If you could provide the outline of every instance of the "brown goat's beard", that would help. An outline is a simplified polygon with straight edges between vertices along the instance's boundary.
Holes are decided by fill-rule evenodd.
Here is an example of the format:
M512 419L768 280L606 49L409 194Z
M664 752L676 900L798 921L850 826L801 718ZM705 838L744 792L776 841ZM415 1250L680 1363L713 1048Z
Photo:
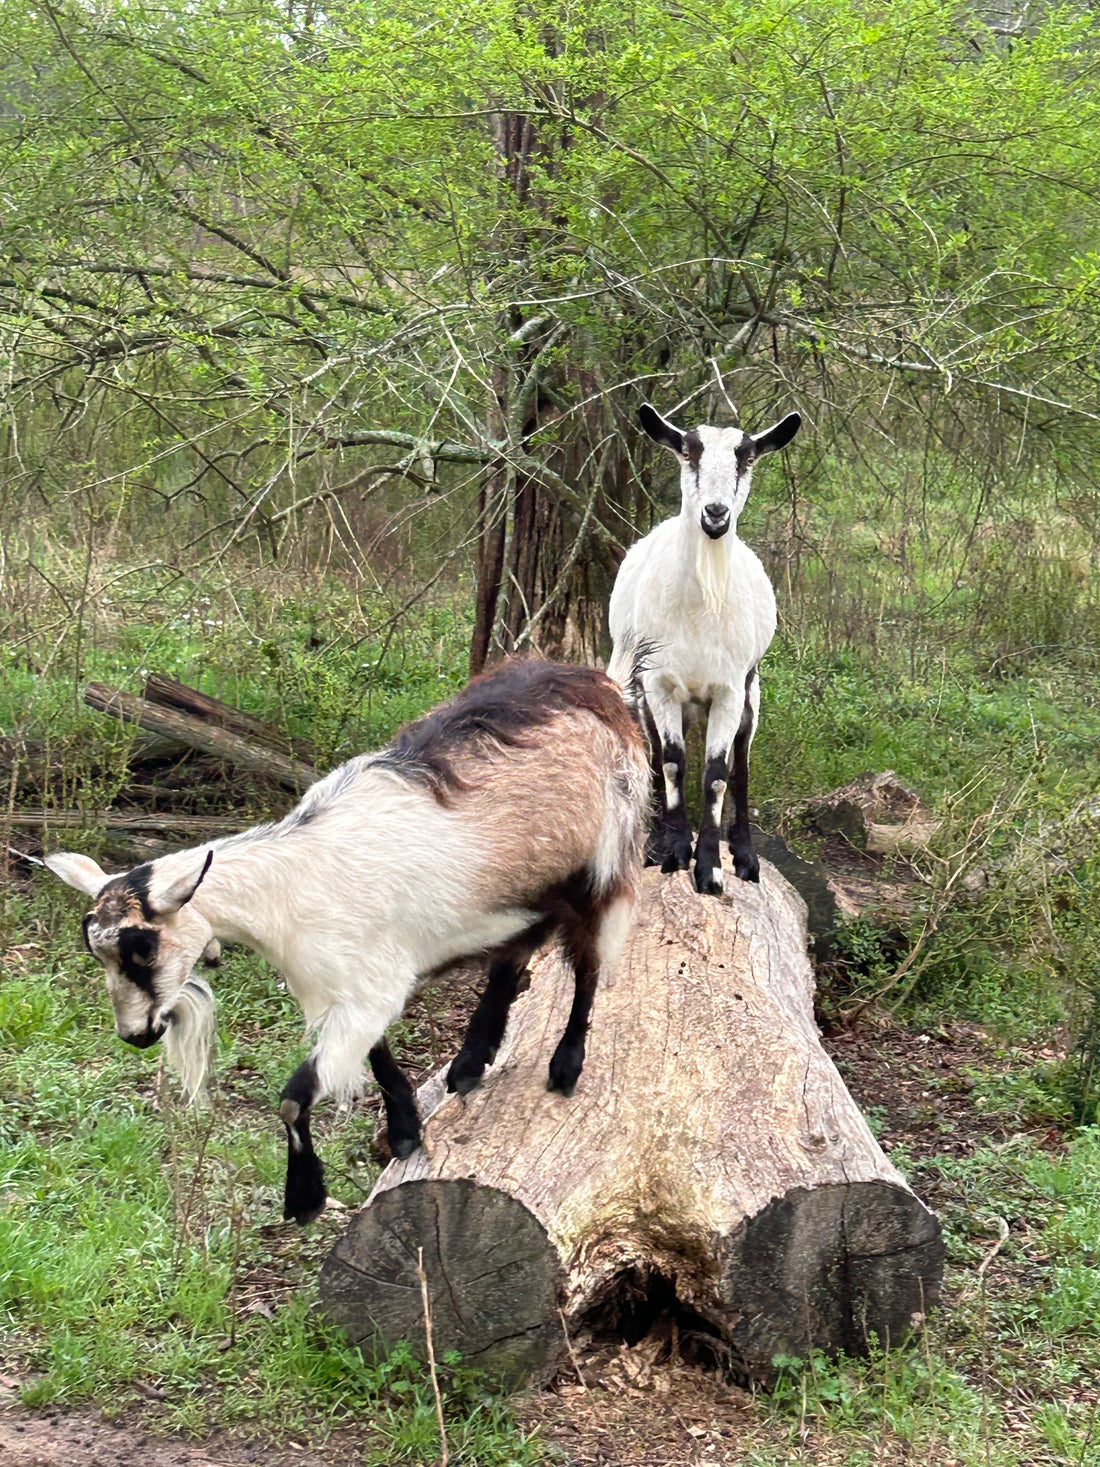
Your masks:
M205 1097L205 1081L215 1034L215 1000L209 984L197 975L191 975L183 985L168 1016L168 1025L163 1041L166 1064L178 1079L187 1100L193 1104L201 1104Z

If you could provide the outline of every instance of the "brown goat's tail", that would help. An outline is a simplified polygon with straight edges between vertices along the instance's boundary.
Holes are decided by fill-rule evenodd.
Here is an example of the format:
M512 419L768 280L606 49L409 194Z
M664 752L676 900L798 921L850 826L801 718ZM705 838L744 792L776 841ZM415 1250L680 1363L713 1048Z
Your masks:
M615 646L607 670L608 677L619 686L625 701L639 727L644 729L644 696L642 677L658 648L658 644L634 634L627 634Z

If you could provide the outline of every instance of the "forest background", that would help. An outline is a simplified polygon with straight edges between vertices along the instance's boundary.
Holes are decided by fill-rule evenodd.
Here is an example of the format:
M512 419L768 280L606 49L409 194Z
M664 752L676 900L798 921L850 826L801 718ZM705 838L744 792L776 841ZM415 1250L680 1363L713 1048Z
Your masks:
M796 803L872 769L894 768L941 820L906 914L854 922L822 983L825 1015L866 1012L912 1030L973 1024L994 1046L970 1087L1019 1134L1011 1166L994 1150L951 1164L959 1214L944 1213L960 1278L1005 1213L1036 1222L996 1311L977 1291L923 1365L784 1366L789 1388L760 1407L760 1462L776 1430L811 1410L852 1454L889 1437L934 1460L1024 1461L1032 1448L1092 1462L1097 1446L1100 1209L1094 1201L1100 1006L1097 555L1100 548L1100 21L1090 5L905 3L471 3L83 4L5 0L0 38L0 791L11 831L21 810L42 810L47 841L103 849L102 810L133 797L133 737L82 705L89 678L137 691L151 669L179 677L308 739L324 765L380 742L499 653L526 646L575 660L606 655L606 598L625 547L678 504L677 473L635 427L640 399L683 423L735 421L754 431L795 407L806 421L791 450L761 466L740 530L765 561L780 598L781 630L767 662L753 789L763 823L792 835ZM17 867L2 890L0 1308L27 1401L121 1401L143 1380L169 1397L175 1427L255 1417L319 1432L357 1412L385 1421L381 1460L437 1451L431 1407L411 1359L376 1374L318 1335L306 1311L314 1254L280 1244L281 1309L237 1317L242 1261L273 1268L255 1221L272 1213L279 1154L265 1107L300 1033L259 965L235 956L219 1061L255 1125L224 1106L212 1131L176 1115L166 1141L146 1059L117 1053L95 976L73 950L73 904ZM460 1373L451 1396L474 1461L538 1460L540 1443ZM263 816L278 799L260 783L194 780L171 795L176 812ZM350 1202L369 1184L373 1165L350 1131L341 1164ZM49 810L80 811L85 830L49 833ZM1057 1161L1035 1138L1058 1127Z

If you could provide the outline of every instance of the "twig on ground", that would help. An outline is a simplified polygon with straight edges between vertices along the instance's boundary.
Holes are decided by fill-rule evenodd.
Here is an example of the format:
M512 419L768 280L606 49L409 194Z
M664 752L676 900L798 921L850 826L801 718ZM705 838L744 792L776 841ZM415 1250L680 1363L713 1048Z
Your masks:
M578 1357L575 1351L569 1335L567 1323L563 1310L559 1307L557 1311L561 1321L566 1348L579 1383L583 1390L587 1390L587 1383L583 1374Z
M992 1220L998 1225L999 1235L997 1241L987 1252L977 1270L978 1276L984 1278L987 1270L1009 1237L1009 1227L1007 1221L998 1215Z
M420 1284L430 1377L434 1395L440 1440L440 1467L448 1467L449 1458L441 1395L438 1381L434 1351L430 1305L426 1275L423 1266L423 1249L418 1247L417 1276Z

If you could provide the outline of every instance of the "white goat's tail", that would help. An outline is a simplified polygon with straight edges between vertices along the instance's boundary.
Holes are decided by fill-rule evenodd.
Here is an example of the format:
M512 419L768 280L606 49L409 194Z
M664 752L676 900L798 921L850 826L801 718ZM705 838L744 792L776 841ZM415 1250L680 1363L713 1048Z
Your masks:
M202 1105L206 1098L204 1082L208 1067L215 1034L215 1001L210 985L202 978L192 973L183 986L171 1013L168 1028L163 1039L165 1058L168 1066L177 1077L186 1098L191 1104Z

